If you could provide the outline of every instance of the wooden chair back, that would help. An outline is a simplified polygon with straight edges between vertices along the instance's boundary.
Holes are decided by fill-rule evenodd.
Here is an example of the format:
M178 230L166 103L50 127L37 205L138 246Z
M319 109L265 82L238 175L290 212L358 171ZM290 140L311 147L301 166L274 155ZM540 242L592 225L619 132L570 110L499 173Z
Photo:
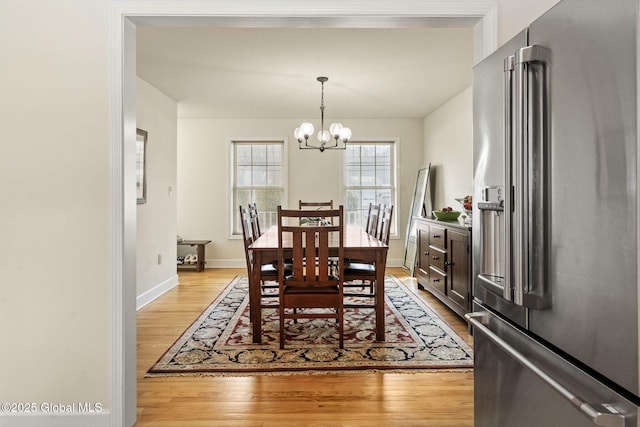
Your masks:
M299 209L301 210L304 208L311 208L309 207L318 208L322 208L333 209L333 200L328 201L324 202L304 202L301 200L299 200Z
M260 225L258 212L256 203L249 203L248 205L248 209L251 217L254 234L255 238L256 238L262 235Z
M336 318L338 322L340 348L343 348L343 284L344 262L344 218L343 205L339 209L322 211L330 225L314 225L310 226L300 225L300 219L314 214L313 210L285 210L278 206L278 261L280 306L280 346L284 349L285 331L285 320L301 318ZM298 311L299 308L330 308L336 311ZM292 263L292 271L285 273L285 261ZM337 255L337 264L329 261Z
M369 208L365 230L369 235L378 238L379 236L379 219L381 207L378 203L378 205L370 203Z
M390 231L392 222L393 212L394 208L393 205L385 205L382 210L380 218L380 229L378 237L380 241L388 245L389 243Z
M252 252L249 248L252 243L254 242L257 237L255 234L255 228L253 224L253 217L249 208L244 208L241 206L239 206L240 218L242 226L243 238L245 252L245 256L247 265L247 273L251 275L253 263Z

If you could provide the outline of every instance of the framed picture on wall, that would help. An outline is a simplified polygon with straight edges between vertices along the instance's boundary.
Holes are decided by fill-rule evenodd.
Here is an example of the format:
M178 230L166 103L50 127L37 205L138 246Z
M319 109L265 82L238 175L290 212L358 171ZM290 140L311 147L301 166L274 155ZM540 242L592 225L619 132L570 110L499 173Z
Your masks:
M146 203L146 156L147 132L141 129L137 129L136 144L136 184L137 204L142 204Z

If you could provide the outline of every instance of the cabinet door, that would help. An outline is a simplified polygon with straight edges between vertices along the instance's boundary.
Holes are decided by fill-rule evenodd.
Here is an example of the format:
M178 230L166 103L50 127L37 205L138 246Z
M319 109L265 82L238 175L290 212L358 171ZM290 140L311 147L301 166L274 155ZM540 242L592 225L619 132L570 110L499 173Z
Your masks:
M469 265L469 250L468 233L458 231L450 229L448 230L448 246L449 258L447 264L448 285L447 294L451 300L468 311L470 310L469 302L470 300Z
M429 237L429 226L425 224L420 223L417 228L418 254L418 268L422 275L428 276L430 264L429 259L429 244L430 246Z

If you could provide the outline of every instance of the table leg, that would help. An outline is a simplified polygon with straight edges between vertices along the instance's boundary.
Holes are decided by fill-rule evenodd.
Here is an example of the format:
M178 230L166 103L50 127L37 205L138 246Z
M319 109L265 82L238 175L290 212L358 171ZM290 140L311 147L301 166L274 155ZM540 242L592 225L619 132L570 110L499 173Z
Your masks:
M376 251L376 288L375 292L376 306L376 341L385 341L385 311L384 284L386 261L386 254L382 251Z
M203 244L197 244L197 267L195 271L200 272L204 269L205 261L204 256L205 258L205 245Z
M253 256L253 265L251 273L249 277L249 294L250 316L252 328L253 343L261 343L261 294L260 290L261 268L261 255L259 251L254 251Z

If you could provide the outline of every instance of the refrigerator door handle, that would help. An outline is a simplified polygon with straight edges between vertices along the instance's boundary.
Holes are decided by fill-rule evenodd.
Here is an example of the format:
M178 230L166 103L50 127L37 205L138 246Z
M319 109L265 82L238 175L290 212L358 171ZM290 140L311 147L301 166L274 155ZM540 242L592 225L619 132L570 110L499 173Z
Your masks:
M546 230L546 171L544 167L548 134L548 121L547 116L549 107L546 92L548 88L548 65L550 61L550 50L542 46L532 45L520 49L515 53L514 64L515 93L513 134L515 142L511 150L511 174L509 179L512 186L512 202L511 209L512 217L509 221L511 237L511 256L507 263L511 268L510 277L514 294L513 300L515 304L536 309L541 309L550 306L550 294L546 288L546 276L547 262L545 258ZM532 70L542 70L536 76Z
M625 415L623 414L610 404L606 403L587 403L571 391L558 382L522 354L493 332L486 325L492 316L489 312L475 312L468 313L464 316L473 327L475 332L481 333L511 357L533 373L567 400L592 421L594 425L606 427L625 427Z
M504 211L505 231L503 235L504 240L502 246L505 250L504 255L504 282L502 290L502 297L508 301L513 301L512 266L512 258L510 254L512 230L513 198L512 190L513 186L512 179L512 174L513 118L514 99L513 86L513 75L515 56L511 55L504 59L504 71L503 75L504 93L504 138L503 142L504 156L504 178L505 182L504 189Z

